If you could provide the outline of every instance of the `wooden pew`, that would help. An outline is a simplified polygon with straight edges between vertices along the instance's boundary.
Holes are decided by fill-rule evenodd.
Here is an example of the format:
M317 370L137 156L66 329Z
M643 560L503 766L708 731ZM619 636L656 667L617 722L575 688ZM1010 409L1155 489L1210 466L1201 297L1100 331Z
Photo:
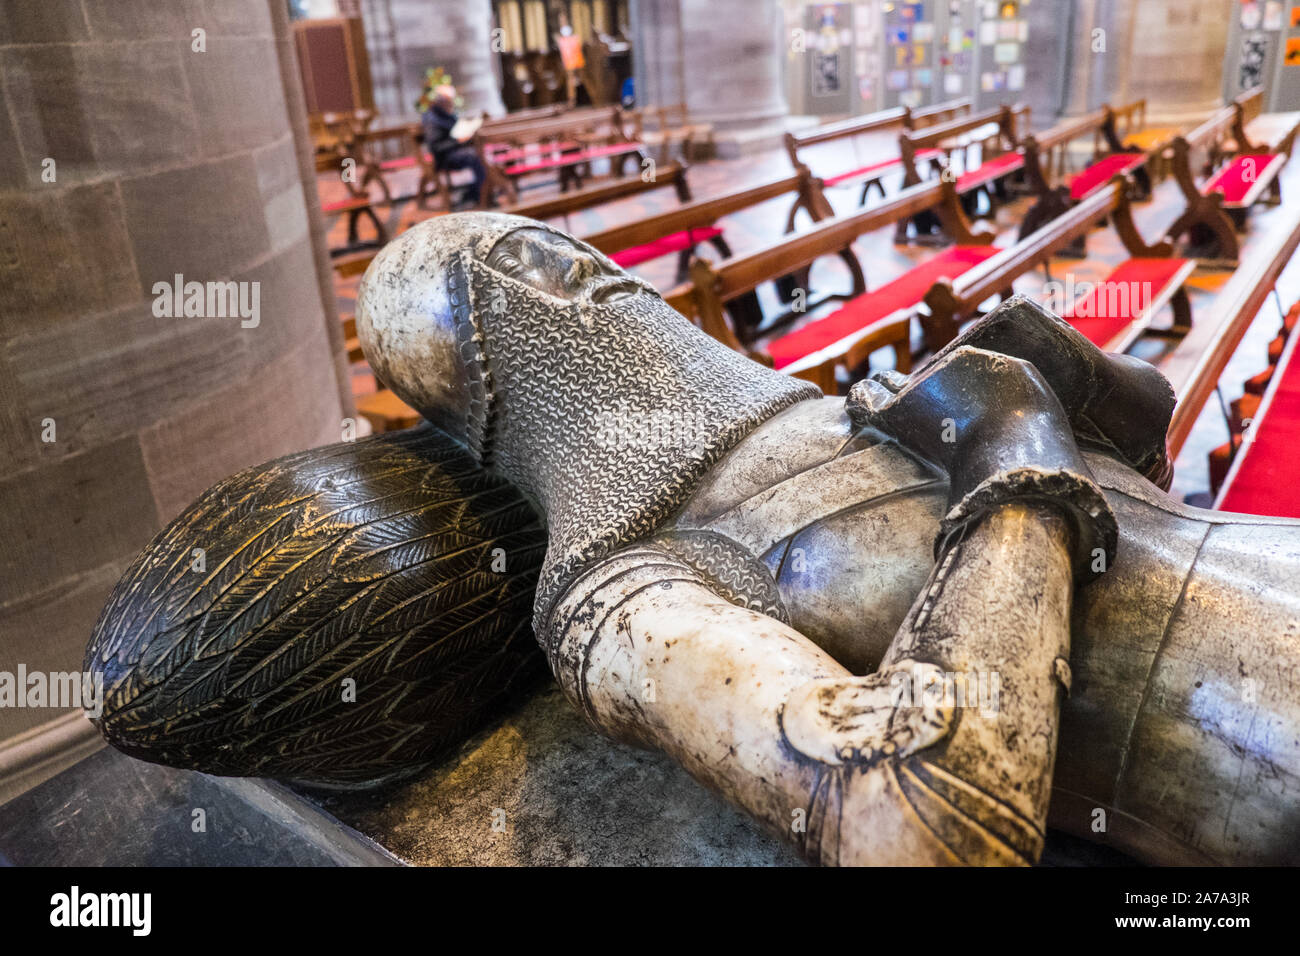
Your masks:
M318 140L317 172L347 173L347 162L353 163L352 175L342 179L350 194L341 199L321 203L321 212L326 218L348 215L348 247L359 245L359 223L362 217L370 219L376 233L375 242L381 245L388 241L388 229L375 211L375 206L390 204L394 199L381 173L385 164L397 159L399 165L406 165L402 158L410 152L409 125L392 128L370 129L375 117L373 111L360 110L350 113L326 113L319 117L325 140ZM369 195L369 185L378 182L383 198L373 201ZM347 250L331 250L335 255ZM399 144L396 149L391 148L394 141Z
M645 131L642 137L647 146L657 147L659 163L673 159L674 147L683 160L698 158L711 158L715 151L713 124L692 122L685 103L646 107L642 112L643 120L646 115L654 116L657 125L653 132Z
M596 112L601 108L593 107L572 108L567 103L561 102L511 112L495 118L485 115L478 131L490 151L536 141L531 131L537 124L565 116L579 120Z
M993 295L1008 295L1016 278L1044 264L1103 219L1110 218L1130 258L1116 268L1087 295L1061 309L1061 315L1098 346L1108 351L1122 351L1149 327L1151 319L1163 305L1173 303L1174 321L1169 333L1182 336L1191 328L1191 307L1183 285L1195 267L1192 261L1173 257L1172 243L1146 244L1133 223L1129 201L1130 181L1117 176L1107 185L1028 236L955 279L937 281L924 298L930 314L921 318L927 348L936 351L957 336L962 322L977 317L979 306Z
M1175 456L1183 447L1206 403L1215 392L1224 370L1276 285L1279 276L1300 247L1300 214L1272 224L1266 233L1255 239L1253 254L1242 263L1219 292L1210 308L1204 311L1196 326L1162 364L1162 371L1170 381L1178 398L1168 434L1170 453Z
M406 169L420 168L421 176L415 195L419 208L426 208L430 196L437 196L445 208L450 209L452 204L450 173L437 169L423 142L422 123L401 123L372 128L374 115L362 110L357 116L341 115L330 129L348 131L336 133L339 141L332 167L343 158L353 158L358 173L355 194L366 194L371 183L377 185L383 194L383 204L409 197L393 197L386 175ZM512 136L516 131L532 128L537 124L553 120L567 112L562 104L517 113L494 119L484 113L478 135L487 138Z
M1240 253L1236 232L1244 228L1248 209L1266 197L1273 205L1281 202L1279 175L1300 131L1300 120L1284 135L1273 152L1251 143L1245 129L1246 103L1252 100L1252 94L1246 94L1219 110L1194 130L1173 140L1172 171L1186 202L1186 209L1169 230L1169 237L1176 239L1185 236L1198 257L1236 263ZM1198 182L1198 174L1204 174L1204 182Z
M331 255L343 254L360 244L359 221L362 216L367 217L372 223L376 233L374 242L382 247L389 239L387 228L374 209L374 203L365 195L353 194L339 200L323 203L320 210L324 216L331 219L344 214L348 215L348 249L331 249Z
M937 103L930 106L913 109L909 106L903 106L903 125L905 129L912 130L922 129L969 115L973 107L973 101L967 96Z
M1216 494L1223 485L1236 454L1242 445L1248 428L1260 418L1260 409L1286 352L1290 338L1300 320L1300 301L1284 314L1278 334L1267 345L1267 366L1260 372L1245 381L1242 395L1229 403L1228 419L1229 441L1209 453L1209 472L1211 493Z
M815 221L828 217L833 213L820 188L819 181L804 168L794 175L711 198L689 202L660 214L584 236L582 240L608 255L623 268L630 268L658 257L673 254L679 254L678 282L685 280L693 252L702 242L710 242L725 258L732 255L719 221L753 206L785 196L793 196L793 205L786 221L791 222L799 209L805 209ZM746 315L753 322L752 311Z
M1141 137L1146 129L1147 103L1144 97L1119 106L1104 104L1102 108L1106 115L1106 130L1097 130L1094 140L1094 152L1100 152L1106 149L1117 151L1116 145L1122 147L1127 146L1145 153L1150 151L1136 142L1136 138ZM1172 129L1169 134L1170 139L1178 130Z
M1186 208L1169 230L1169 237L1176 240L1186 235L1189 247L1198 257L1235 264L1239 255L1239 244L1234 223L1225 210L1225 195L1213 189L1202 189L1197 180L1197 172L1205 174L1207 188L1214 177L1213 170L1223 154L1222 147L1230 135L1236 112L1229 106L1219 110L1192 131L1176 136L1171 145L1172 154L1171 169L1185 200Z
M988 197L991 216L1000 182L1024 169L1024 156L1019 147L1018 124L1027 114L1027 107L1004 105L998 108L964 116L920 130L904 130L899 139L905 186L915 185L923 180L921 164L930 160L935 149L949 156L944 175L954 179L957 194L964 198L967 215L975 216L974 196L981 191ZM966 154L973 145L981 146L981 164L973 169L963 167L962 174L948 173L952 155L959 150ZM930 237L936 224L930 217L916 221L917 239L922 240ZM898 242L907 239L905 227L897 236Z
M634 176L597 183L564 193L549 195L502 208L500 212L541 220L560 218L567 220L568 215L621 199L669 187L675 190L679 202L686 203L693 199L687 178L687 165L677 162L655 166L654 177Z
M1229 440L1209 453L1210 492L1216 494L1216 507L1253 514L1285 514L1292 517L1300 502L1278 485L1279 456L1275 453L1278 434L1294 427L1298 420L1294 408L1283 407L1280 416L1272 404L1277 393L1290 393L1296 382L1295 331L1300 324L1300 301L1282 316L1281 330L1268 346L1268 364L1263 371L1245 381L1243 396L1229 403ZM1300 219L1284 223L1262 241L1264 248L1242 265L1215 302L1222 316L1219 335L1207 343L1189 377L1188 395L1175 412L1181 442L1208 395L1217 386L1219 377L1269 293L1277 299L1277 278L1300 245ZM1261 433L1266 455L1253 455L1244 466L1238 466L1238 454L1252 443L1268 415L1272 422ZM1226 491L1241 476L1243 480L1233 492Z
M632 177L589 186L572 192L544 197L533 201L503 208L499 212L540 220L552 219L595 207L605 203L659 189L673 188L683 207L693 198L686 176L687 167L679 163L672 163L664 167L659 167L653 180ZM335 259L332 264L337 276L344 278L361 274L373 259L378 250L368 249L345 254ZM632 228L638 227L641 223L633 223Z
M1174 137L1182 131L1180 127L1147 127L1147 103L1145 99L1139 99L1118 107L1107 105L1103 107L1109 114L1108 125L1114 132L1122 148L1138 150L1148 156L1147 167L1152 179L1161 181L1167 177L1171 155L1169 148ZM1099 133L1097 147L1102 148L1102 137Z
M476 132L474 142L487 172L481 203L484 209L498 196L504 196L510 204L519 202L519 180L535 174L551 172L558 175L561 191L581 187L587 169L593 160L604 158L610 160L615 176L623 175L627 159L645 162L644 148L640 141L639 119L631 117L617 106L573 111L501 130ZM508 139L507 149L489 149L488 135L498 140Z
M318 172L338 170L342 160L352 155L354 138L358 132L368 129L376 117L376 113L368 108L345 112L326 112L309 116L309 128L315 147L315 164Z
M1018 121L1026 112L1026 108L1004 104L1000 107L960 117L922 129L902 131L899 138L900 152L906 185L913 185L923 180L917 159L923 150L937 149L949 154L976 144L996 141L1001 155L991 158L983 156L981 166L963 172L955 182L960 196L1019 170L1024 158L1019 154Z
M404 123L364 130L356 134L353 141L353 157L356 161L358 191L365 193L371 184L377 184L383 195L383 202L391 203L394 199L385 175L401 170L415 168L419 165L419 155L422 151L422 132L420 124Z
M1124 147L1114 127L1114 113L1108 106L1091 113L1067 120L1044 132L1025 136L1023 143L1025 179L1036 200L1021 222L1019 235L1022 239L1094 192L1106 187L1114 175L1132 175L1139 189L1135 199L1143 199L1150 195L1151 184L1144 168L1146 153ZM1072 142L1090 134L1094 137L1094 152L1087 166L1076 174L1068 172L1068 152ZM1079 255L1084 254L1080 243Z
M483 124L479 129L489 132L507 130L511 127L529 123L537 120L555 117L571 110L566 102L557 102L550 104L510 111L494 118L484 111L483 116Z
M358 413L367 420L376 433L398 430L414 426L420 419L419 414L383 385L376 375L375 379L376 389L373 393L355 396L355 402ZM339 278L349 278L363 273L379 250L366 250L341 257L332 262L333 270ZM350 366L366 362L357 333L355 315L344 314L340 316L342 322L345 353Z
M795 169L808 164L807 150L817 145L856 137L862 134L901 125L909 131L956 119L970 113L971 99L963 98L916 110L906 107L890 109L823 125L804 132L786 132L784 140L788 154ZM849 170L822 177L823 185L828 188L859 182L863 185L858 205L864 205L873 186L884 196L883 177L902 168L901 156L874 161ZM924 151L916 160L923 162L937 160L944 155L942 150L935 148Z
M1233 102L1235 113L1232 137L1228 144L1230 152L1247 154L1278 153L1289 156L1292 151L1297 134L1297 125L1300 120L1300 113L1295 112L1276 114L1263 114L1264 90L1261 85L1237 95Z
M880 205L845 216L823 219L807 231L790 236L753 253L714 264L697 257L691 264L691 284L668 293L664 298L716 338L763 363L815 383L828 392L835 392L837 369L860 369L874 350L892 347L898 369L905 371L911 368L910 319L919 307L925 290L938 276L955 274L997 250L990 246L991 230L973 230L965 219L954 191L937 180L908 187ZM827 297L845 301L841 309L755 347L748 346L729 311L733 303L751 296L765 281L810 267L817 259L830 255L839 255L849 266L853 287L847 294ZM865 275L851 246L860 236L926 211L934 211L965 244L931 258L874 291L867 292Z
M423 126L419 123L402 123L358 132L352 139L350 151L358 172L357 193L366 195L371 184L377 184L383 195L383 204L404 200L410 196L393 196L387 177L391 174L408 169L419 169L420 176L414 196L420 209L427 209L430 197L437 197L445 209L450 210L453 205L451 171L439 170L425 147Z

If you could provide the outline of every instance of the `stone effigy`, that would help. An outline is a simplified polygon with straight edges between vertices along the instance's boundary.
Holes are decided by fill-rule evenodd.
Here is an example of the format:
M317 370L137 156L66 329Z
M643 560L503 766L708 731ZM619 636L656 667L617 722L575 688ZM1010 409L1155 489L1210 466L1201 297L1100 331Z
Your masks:
M1186 509L1161 492L1172 474L1164 442L1174 397L1155 369L1123 356L1106 356L1055 317L1022 298L1005 303L908 378L884 372L837 399L743 358L690 326L649 287L564 233L515 217L479 214L441 217L408 232L378 255L359 291L357 328L377 376L543 514L548 538L532 609L533 630L564 693L606 735L663 751L817 863L1018 864L1037 860L1047 824L1105 839L1152 863L1300 861L1300 717L1296 665L1300 626L1300 523ZM92 662L109 631L130 646L134 594L120 586L91 645ZM128 750L128 693L106 708L102 724L108 738ZM160 719L137 705L135 721L154 728L147 759L159 759ZM113 685L136 686L135 665L121 666ZM223 706L187 686L191 706ZM250 750L251 755L277 741L269 726ZM159 698L176 698L164 674ZM126 660L154 659L148 647Z

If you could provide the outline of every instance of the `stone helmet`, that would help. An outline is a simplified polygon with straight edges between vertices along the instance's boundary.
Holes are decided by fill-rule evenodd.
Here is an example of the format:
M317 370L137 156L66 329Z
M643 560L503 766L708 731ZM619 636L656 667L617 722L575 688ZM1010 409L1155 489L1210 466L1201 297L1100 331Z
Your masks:
M482 403L487 401L482 332L474 318L474 309L513 310L526 303L550 311L568 311L641 293L659 296L649 284L629 275L599 251L553 227L528 218L498 213L471 212L440 216L415 226L384 247L366 271L357 293L356 323L363 350L378 379L427 419L482 453ZM493 289L469 289L471 262L496 274Z

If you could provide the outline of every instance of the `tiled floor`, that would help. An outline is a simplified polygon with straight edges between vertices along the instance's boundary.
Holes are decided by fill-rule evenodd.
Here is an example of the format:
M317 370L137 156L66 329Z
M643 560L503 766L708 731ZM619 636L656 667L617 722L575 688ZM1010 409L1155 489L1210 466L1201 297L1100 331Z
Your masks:
M790 175L791 166L783 149L737 159L696 162L687 175L694 198L706 198ZM1207 451L1227 440L1227 429L1217 400L1210 401L1179 457L1173 491L1179 497L1208 491ZM616 202L554 222L578 236L586 235L668 209L677 203L674 191L666 188ZM895 245L888 228L862 237L854 246L871 288L889 281L934 252L930 247ZM782 238L790 201L778 198L725 220L726 238L735 254L745 254ZM1264 368L1267 343L1276 333L1280 316L1271 298L1245 337L1221 381L1225 403L1240 395L1243 381ZM819 145L805 158L816 173L827 176L891 155L897 146L887 134ZM1113 230L1104 227L1089 234L1087 260L1055 259L1050 278L1078 283L1098 280L1127 256ZM1182 209L1182 199L1173 181L1158 184L1151 200L1135 208L1136 223L1148 242L1163 234ZM1194 316L1205 314L1231 273L1200 268L1188 282ZM811 283L820 290L848 290L848 272L840 260L831 257L815 265ZM998 244L1011 244L1029 201L1022 199L1004 205L997 211ZM663 290L676 284L676 256L650 262L633 270ZM1151 336L1138 340L1130 352L1160 367L1177 343L1173 340ZM387 220L393 235L436 213L419 211L410 200L388 207ZM860 188L852 185L827 191L837 214L856 209ZM1300 267L1293 262L1279 284L1282 301L1288 305L1300 296ZM1015 282L1016 291L1043 300L1046 275L1036 271ZM1247 261L1260 230L1255 225L1286 211L1263 209L1252 212L1252 227L1245 237L1243 261ZM339 312L352 313L357 278L337 281ZM395 197L413 193L417 174L407 170L389 179ZM341 197L344 186L331 176L321 176L320 186L323 202ZM1300 188L1300 171L1294 163L1284 174L1284 195L1294 196ZM333 222L329 238L335 246L346 242L346 217ZM360 395L373 389L373 378L358 368L353 389ZM892 196L901 176L885 183ZM803 217L797 228L807 228L809 222ZM880 353L879 361L888 362L888 353Z

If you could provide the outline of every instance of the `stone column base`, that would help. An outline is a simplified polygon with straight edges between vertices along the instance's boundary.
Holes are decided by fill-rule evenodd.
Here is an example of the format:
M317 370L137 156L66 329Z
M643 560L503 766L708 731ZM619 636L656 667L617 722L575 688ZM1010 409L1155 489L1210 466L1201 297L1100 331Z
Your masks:
M716 125L713 137L717 159L730 159L781 148L787 131L807 130L820 124L818 118L810 116L786 116L752 124Z

